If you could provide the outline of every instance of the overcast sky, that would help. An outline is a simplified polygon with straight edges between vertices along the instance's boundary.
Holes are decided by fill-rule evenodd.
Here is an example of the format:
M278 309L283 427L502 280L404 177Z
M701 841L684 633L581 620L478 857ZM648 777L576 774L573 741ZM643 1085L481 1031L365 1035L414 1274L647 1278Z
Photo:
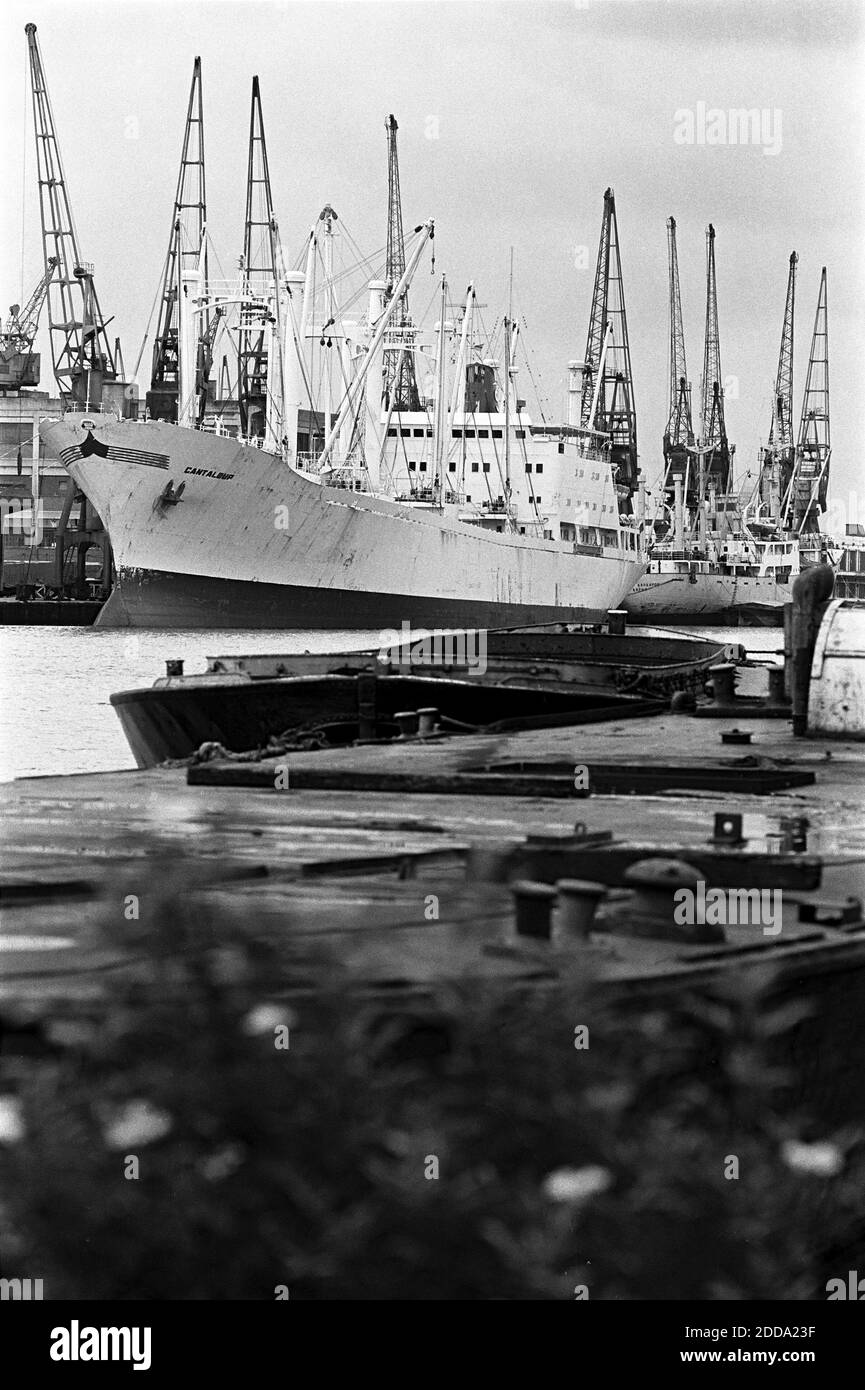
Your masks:
M689 372L696 401L702 360L706 224L715 224L721 346L730 440L737 445L737 473L752 464L768 429L790 250L799 251L795 392L798 415L822 264L828 265L834 495L865 520L862 389L865 283L862 252L865 59L865 6L857 0L681 0L555 0L551 4L449 0L286 3L105 0L7 0L1 12L3 187L0 305L20 296L29 293L42 268L35 177L24 23L36 22L83 256L95 262L99 299L121 336L128 369L136 360L164 259L193 57L203 57L209 227L227 270L241 245L250 78L259 74L275 201L284 243L297 250L323 203L331 201L365 252L384 245L386 209L385 116L398 116L405 224L436 217L437 271L446 271L456 299L472 277L490 320L505 304L509 247L514 246L516 298L543 387L559 415L567 360L584 352L604 188L615 188L632 351L641 463L650 480L658 476L667 406L667 216L677 217ZM744 107L764 113L758 141L731 144L728 112ZM424 261L412 307L425 308L435 284Z

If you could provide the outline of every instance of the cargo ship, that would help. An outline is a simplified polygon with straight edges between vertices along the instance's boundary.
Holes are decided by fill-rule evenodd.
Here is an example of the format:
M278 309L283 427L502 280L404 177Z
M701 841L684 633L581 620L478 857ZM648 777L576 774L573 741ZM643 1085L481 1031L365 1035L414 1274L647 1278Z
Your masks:
M97 510L110 536L118 575L114 591L99 616L98 625L161 628L358 628L429 625L486 627L549 619L596 622L618 605L647 568L637 527L621 524L610 462L580 441L522 424L531 474L490 498L431 482L428 498L385 491L354 468L313 469L238 440L156 421L138 422L67 413L62 420L42 426L43 434ZM474 438L466 446L468 478L485 491L489 478ZM472 434L494 437L505 429L500 415L491 412L476 416ZM422 433L416 466L427 464L425 416L407 427ZM528 490L534 478L550 489L548 506ZM560 494L570 488L571 505ZM596 523L587 526L583 508Z
M342 221L328 203L308 238L305 270L288 270L272 206L258 80L253 80L245 243L237 282L216 282L208 276L199 65L196 59L147 408L142 421L76 401L61 419L42 423L42 436L92 503L110 536L117 579L97 624L102 627L280 629L424 626L490 627L552 620L594 624L619 605L647 567L643 531L633 512L636 442L622 447L604 412L607 385L621 393L620 345L608 336L599 358L592 416L557 426L531 418L517 392L517 356L521 326L511 310L486 333L473 284L456 307L441 276L439 321L428 336L408 315L408 289L425 248L432 249L432 220L403 237L396 168L396 120L387 118L390 185L385 278L348 281L333 259ZM227 342L236 377L218 402L211 369Z
M793 324L797 254L790 255L784 318L768 443L761 449L756 486L733 486L734 448L727 438L717 305L714 226L706 228L706 323L699 438L694 435L680 294L675 218L667 223L670 300L669 415L663 442L665 469L660 504L652 523L655 536L648 570L624 604L632 621L659 624L782 625L784 606L792 601L792 583L801 570L840 559L840 549L819 530L819 513L825 510L830 458L826 271L823 267L798 438L793 433Z

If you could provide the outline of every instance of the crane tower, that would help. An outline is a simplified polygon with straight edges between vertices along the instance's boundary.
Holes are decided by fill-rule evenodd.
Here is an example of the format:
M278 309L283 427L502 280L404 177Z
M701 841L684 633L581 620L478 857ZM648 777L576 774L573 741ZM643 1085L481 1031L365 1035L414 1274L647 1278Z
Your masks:
M158 324L153 352L150 389L146 399L148 412L152 418L176 421L178 413L178 300L180 272L185 266L197 264L205 231L206 215L203 102L200 57L195 57L184 134L160 304ZM207 282L206 249L203 282Z
M621 511L629 511L638 476L636 419L614 193L609 187L604 194L604 207L583 374L581 405L581 425L607 434L611 443L611 460L616 467ZM600 383L594 417L592 411L598 379Z
M53 259L56 268L48 283L47 298L53 366L61 396L69 407L84 409L110 408L129 416L137 410L134 388L119 380L115 355L106 333L107 323L102 314L95 289L93 265L82 258L72 212L34 23L26 24L35 130L38 180L44 263L46 274Z
M420 399L416 379L413 354L408 331L411 327L407 289L403 294L393 316L389 347L386 352L385 387L386 399L394 411L416 411L420 409ZM391 113L385 123L388 153L388 218L386 256L386 275L387 293L389 298L405 272L405 256L397 144L398 123Z
M691 407L691 390L687 372L676 238L676 220L671 216L667 222L668 236L669 289L670 301L669 309L670 329L669 358L670 385L668 421L663 440L663 449L665 461L665 491L673 491L675 478L688 479L688 485L684 493L686 504L692 507L694 498L687 494L691 492L692 472L689 468L689 450L693 450L694 440Z

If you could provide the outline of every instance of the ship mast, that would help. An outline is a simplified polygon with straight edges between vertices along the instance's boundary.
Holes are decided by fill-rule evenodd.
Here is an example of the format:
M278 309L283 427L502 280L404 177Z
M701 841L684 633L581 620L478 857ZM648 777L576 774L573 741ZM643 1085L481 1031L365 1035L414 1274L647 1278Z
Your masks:
M704 476L706 485L720 494L726 494L730 486L730 453L725 424L717 302L714 244L715 230L711 223L707 229L707 281L706 320L701 409L701 472ZM700 485L698 501L702 506L704 487Z
M205 233L206 205L203 110L200 57L196 57L194 63L162 290L160 301L159 317L152 358L151 385L145 399L150 418L176 421L178 417L179 370L178 365L178 289L182 272L198 266ZM206 401L206 387L208 370L200 383L198 416L200 420ZM207 276L206 249L203 264L203 288L206 294ZM209 336L206 324L202 336L206 342Z
M823 266L808 366L794 470L785 500L785 524L801 533L813 533L819 530L819 512L825 511L831 450L829 412L828 320L827 311L827 271Z
M687 372L676 240L676 220L671 216L667 221L668 239L670 340L669 345L669 361L670 383L668 424L662 441L665 463L665 492L673 492L676 478L685 479L683 487L688 488L689 468L689 451L695 446L691 410L691 390ZM689 497L686 504L692 506L695 498Z
M405 330L411 326L408 305L408 295L406 291L401 297L394 314L392 325L396 339L394 346L386 350L385 392L389 407L396 411L416 411L420 409L420 398L416 382L413 353L406 339ZM391 113L385 123L388 153L388 216L386 258L386 295L391 298L406 269L397 144L398 123Z
M82 259L71 207L34 23L26 24L35 130L44 266L47 274L53 260L57 271L48 279L47 299L53 366L60 394L67 406L98 410L103 402L104 386L117 382L116 363L96 293L93 265ZM122 389L108 393L112 404L129 414L129 404Z
M604 194L604 208L583 373L581 404L581 425L607 434L611 441L611 461L616 470L616 479L621 491L620 510L630 510L632 493L637 487L638 465L635 407L614 194L609 187Z
M787 493L795 461L795 442L793 428L793 391L794 323L796 273L798 257L795 251L790 256L784 315L773 403L772 418L767 445L762 454L761 485L762 498L768 505L770 514L774 521L780 521L780 498Z
M267 425L268 361L276 286L275 223L258 79L255 75L252 85L242 280L243 302L241 306L238 342L238 395L242 436L263 438Z

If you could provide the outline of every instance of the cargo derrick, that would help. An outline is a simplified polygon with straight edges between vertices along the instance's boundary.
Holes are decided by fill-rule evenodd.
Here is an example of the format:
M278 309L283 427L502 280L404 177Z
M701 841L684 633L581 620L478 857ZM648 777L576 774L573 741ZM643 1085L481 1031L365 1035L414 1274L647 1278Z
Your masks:
M618 237L614 192L607 188L604 197L604 209L583 373L581 400L581 426L607 434L610 442L610 455L615 468L620 511L630 514L638 479L637 437L631 366Z
M714 249L715 228L710 224L707 230L707 301L702 393L700 454L701 460L702 485L698 490L701 504L707 493L713 491L720 496L727 494L731 484L731 455L726 432L720 352Z
M196 56L194 64L163 284L160 298L159 318L153 353L150 389L146 396L147 409L151 418L176 422L178 417L179 368L178 363L178 289L182 271L198 265L206 224L206 203L201 59ZM197 416L200 422L206 405L206 383L209 372L204 372L204 383L199 383ZM207 266L205 249L203 277L207 284Z
M668 218L669 305L670 338L669 353L670 388L668 421L663 440L665 467L664 489L668 502L673 500L676 479L681 480L685 505L692 509L696 501L696 480L691 455L695 444L691 408L691 390L687 372L677 253L675 218Z
M415 372L414 357L408 331L411 326L408 304L408 291L401 296L392 321L393 332L390 346L386 346L385 359L385 403L387 408L396 412L419 411L421 407ZM389 299L405 272L405 256L397 143L398 124L394 116L390 114L385 123L388 152L388 216L385 277Z
M825 510L829 477L829 465L831 453L829 407L828 323L827 314L827 271L823 266L811 345L794 468L784 501L784 526L801 533L816 533L819 529L819 514Z
M119 379L115 356L109 342L94 283L94 266L81 257L34 23L26 25L34 118L43 254L46 276L53 261L54 272L47 281L47 300L53 368L61 397L68 407L80 409L109 409L123 415L135 415L137 406L134 389Z

